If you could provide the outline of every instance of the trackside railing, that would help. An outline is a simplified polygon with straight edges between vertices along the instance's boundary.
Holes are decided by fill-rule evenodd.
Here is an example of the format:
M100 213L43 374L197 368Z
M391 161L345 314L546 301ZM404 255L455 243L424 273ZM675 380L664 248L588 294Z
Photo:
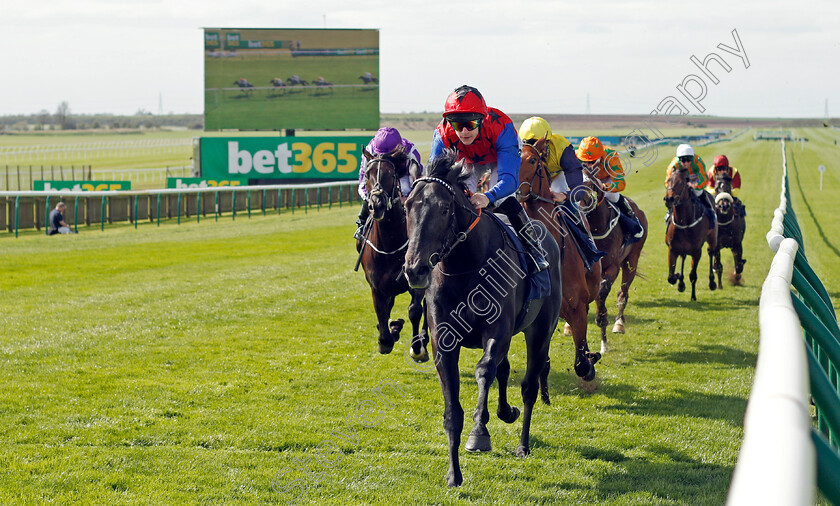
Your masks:
M0 192L0 225L17 238L20 229L48 227L46 223L50 211L59 200L66 204L65 221L77 231L80 222L89 226L98 224L103 231L106 223L122 221L132 222L136 229L140 221L156 222L159 227L161 220L175 219L179 225L182 217L200 220L210 215L217 221L227 213L234 221L238 213L251 217L252 212L261 212L264 216L270 210L279 214L285 209L292 214L298 209L306 213L311 209L320 210L323 205L331 209L333 205L353 204L358 198L356 191L358 183L354 181L344 181L301 185L290 184L114 191L34 191Z
M767 240L770 247L776 254L762 289L759 311L760 335L759 353L754 383L744 421L744 439L729 493L728 504L786 504L795 505L814 504L815 485L830 502L840 505L840 400L837 371L840 364L840 329L827 291L806 260L801 231L790 201L784 139L782 142L783 170L780 204L775 211ZM811 422L809 393L816 409L816 424Z

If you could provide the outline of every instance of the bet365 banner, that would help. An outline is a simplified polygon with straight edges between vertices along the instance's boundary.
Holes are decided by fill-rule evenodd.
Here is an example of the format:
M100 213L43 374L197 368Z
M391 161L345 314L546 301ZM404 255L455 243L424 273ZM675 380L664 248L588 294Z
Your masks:
M299 179L350 180L357 179L362 151L371 138L367 137L205 137L200 139L201 178L217 180L240 180L244 182L250 179Z
M33 183L33 190L38 191L57 191L61 190L80 191L100 191L131 190L131 181L69 181L47 180L35 180Z

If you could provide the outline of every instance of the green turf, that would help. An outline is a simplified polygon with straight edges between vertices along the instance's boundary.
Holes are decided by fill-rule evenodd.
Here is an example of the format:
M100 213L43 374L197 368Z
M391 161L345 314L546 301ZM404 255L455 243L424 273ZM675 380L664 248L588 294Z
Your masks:
M351 270L356 258L351 238L356 207L291 214L184 221L183 225L82 227L78 236L45 237L31 230L17 238L0 232L5 269L0 281L0 361L4 388L0 394L0 503L288 503L300 495L302 504L723 504L736 460L757 351L759 292L772 256L764 238L779 197L781 152L778 142L753 142L748 134L735 141L697 150L707 161L724 152L743 175L747 218L745 286L710 292L706 286L707 258L701 261L697 303L667 283L663 217L664 169L674 147L664 149L657 165L630 167L627 192L646 211L652 227L627 310L627 335L610 335L611 350L598 365L595 383L581 383L572 372L572 341L557 332L552 342L551 406L538 405L532 423L532 455L523 460L513 456L521 424L506 425L491 415L489 426L495 450L488 454L461 454L465 485L452 491L445 486L446 438L442 428L442 397L435 373L411 367L398 347L392 355L378 355L370 293L362 275ZM832 131L802 130L813 142L789 148L792 200L804 231L808 257L837 303L838 292L837 222L831 199L840 186ZM462 402L469 422L476 396L473 367L480 353L470 349L462 352ZM522 406L516 385L523 375L525 351L520 335L511 348L511 404ZM408 299L402 296L393 315L404 317ZM818 162L829 168L819 193ZM365 406L377 406L364 428ZM723 252L724 268L732 270L731 254ZM315 460L319 444L329 467ZM596 347L595 328L591 327L590 342ZM495 414L495 386L489 408Z
M246 55L233 58L205 58L205 88L216 91L205 91L205 127L209 130L224 129L263 130L276 130L288 128L309 129L323 128L336 129L352 128L377 129L379 124L379 86L363 86L348 88L314 88L288 87L275 90L223 90L223 88L235 88L234 81L244 77L256 87L267 87L273 78L286 79L294 74L311 83L320 77L336 85L361 85L360 75L367 71L378 76L378 56L304 56L276 55L252 56Z

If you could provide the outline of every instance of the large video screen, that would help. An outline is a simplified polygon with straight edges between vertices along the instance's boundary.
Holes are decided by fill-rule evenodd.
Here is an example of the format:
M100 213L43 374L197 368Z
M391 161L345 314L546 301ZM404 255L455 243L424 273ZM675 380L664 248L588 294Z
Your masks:
M367 29L278 29L204 28L205 80L205 130L271 130L294 129L321 130L360 129L375 130L379 128L379 31Z

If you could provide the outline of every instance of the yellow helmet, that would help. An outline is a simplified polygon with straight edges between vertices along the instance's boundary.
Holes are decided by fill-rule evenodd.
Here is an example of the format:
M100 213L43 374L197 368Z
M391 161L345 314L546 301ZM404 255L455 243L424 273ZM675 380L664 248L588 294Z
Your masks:
M544 119L540 117L532 117L525 120L520 127L518 134L519 138L524 141L532 139L540 139L544 137L550 138L552 134L551 128L548 122Z

